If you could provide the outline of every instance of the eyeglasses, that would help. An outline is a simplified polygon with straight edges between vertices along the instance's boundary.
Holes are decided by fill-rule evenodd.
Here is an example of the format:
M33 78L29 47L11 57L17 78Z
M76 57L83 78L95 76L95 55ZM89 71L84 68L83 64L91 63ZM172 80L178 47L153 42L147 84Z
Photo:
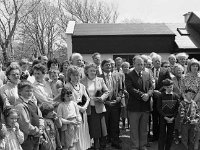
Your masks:
M16 73L14 74L9 74L12 76L20 76L20 74Z
M165 68L169 68L171 66L162 66Z
M67 95L68 97L72 96L72 91L68 91L64 94Z

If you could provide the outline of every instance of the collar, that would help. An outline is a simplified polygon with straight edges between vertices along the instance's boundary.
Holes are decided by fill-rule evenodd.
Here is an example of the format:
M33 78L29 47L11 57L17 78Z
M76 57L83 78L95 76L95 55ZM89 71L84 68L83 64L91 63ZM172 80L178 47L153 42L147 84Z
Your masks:
M142 72L143 71L139 72L135 70L135 71L137 74L138 76L140 72L142 76Z
M166 91L164 92L167 94L173 94L173 91L172 91L169 93Z
M188 103L192 103L193 100L190 100L190 101L185 98L184 97L184 101Z
M106 77L107 76L111 76L111 72L107 73L104 72L104 76Z
M21 98L23 102L27 103L32 99L25 99L24 97L20 96L20 98Z
M87 80L90 82L95 82L96 81L96 77L92 80L91 81L88 77Z

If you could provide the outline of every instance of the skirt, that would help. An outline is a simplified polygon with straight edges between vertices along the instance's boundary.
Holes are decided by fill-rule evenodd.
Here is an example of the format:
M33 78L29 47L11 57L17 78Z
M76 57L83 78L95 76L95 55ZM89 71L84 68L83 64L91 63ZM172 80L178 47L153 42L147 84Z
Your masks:
M93 138L99 138L107 135L107 131L105 119L104 113L99 113L101 114L96 113L95 106L91 106L91 115L88 116L88 121L89 129L90 137Z

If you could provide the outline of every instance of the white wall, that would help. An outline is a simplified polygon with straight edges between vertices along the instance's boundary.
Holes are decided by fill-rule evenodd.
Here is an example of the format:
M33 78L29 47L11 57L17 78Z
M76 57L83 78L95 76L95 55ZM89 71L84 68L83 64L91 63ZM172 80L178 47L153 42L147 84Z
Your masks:
M92 59L92 54L82 54L83 58L86 62L93 62ZM106 54L101 54L102 58L102 60L110 58L114 58L113 57L113 54ZM168 56L171 54L168 53L159 53L162 57L163 58L162 61L167 60L168 60ZM119 55L129 55L129 54L126 53L122 54L124 53L119 53ZM130 53L130 55L136 55L138 54L135 53ZM146 55L149 55L149 53L146 53ZM117 53L114 54L114 55L117 55Z

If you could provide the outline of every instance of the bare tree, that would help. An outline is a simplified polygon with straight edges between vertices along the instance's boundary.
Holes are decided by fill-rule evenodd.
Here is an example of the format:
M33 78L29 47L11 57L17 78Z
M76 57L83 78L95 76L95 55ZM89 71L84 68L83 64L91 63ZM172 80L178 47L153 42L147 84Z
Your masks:
M63 10L66 14L68 16L72 19L70 20L74 20L78 22L87 23L115 23L118 17L118 13L117 8L114 3L108 3L104 1L100 1L94 0L93 1L89 0L58 0L59 7L63 9Z
M40 1L41 0L0 0L0 45L2 50L4 61L5 62L9 61L8 60L8 48L9 46L12 42L13 37L16 30L17 26L22 19L33 10Z
M53 45L56 39L60 32L60 31L59 27L57 23L59 18L58 15L59 11L58 8L46 2L42 2L37 8L28 15L27 16L22 22L21 27L21 37L26 38L27 42L32 43L32 45L35 45L40 54L46 54L52 56L53 52Z

